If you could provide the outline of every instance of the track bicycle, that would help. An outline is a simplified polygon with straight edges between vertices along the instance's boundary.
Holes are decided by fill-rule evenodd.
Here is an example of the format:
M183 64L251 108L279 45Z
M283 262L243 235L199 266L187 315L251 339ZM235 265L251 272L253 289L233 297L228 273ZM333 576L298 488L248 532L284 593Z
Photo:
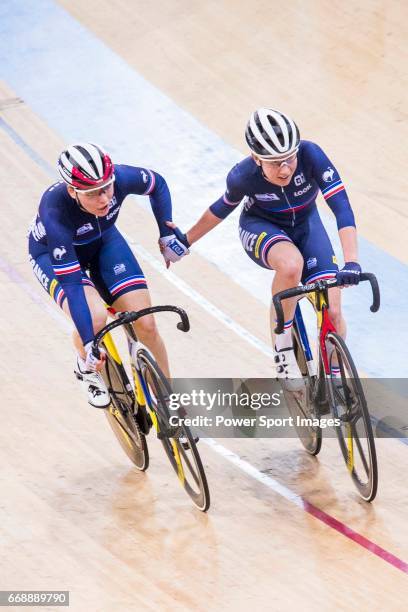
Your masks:
M99 359L99 347L105 348L106 356L105 366L101 372L111 397L111 403L105 411L108 420L121 446L129 458L139 471L145 471L149 464L149 455L146 437L153 424L169 460L181 484L196 506L202 511L207 511L210 504L209 488L201 459L196 445L196 441L190 430L183 422L184 415L180 409L169 412L169 402L172 391L170 384L151 354L138 339L132 323L144 316L159 312L174 312L180 316L181 321L177 324L177 328L186 333L190 327L187 314L183 309L173 306L154 306L135 312L118 312L111 308L108 309L115 320L107 324L94 338L92 350L95 356ZM117 327L122 327L126 335L133 379L132 385L110 332ZM177 426L170 425L170 416L176 416Z
M296 307L292 332L295 353L298 365L303 378L304 388L299 391L285 391L288 407L295 422L306 423L297 427L297 432L306 450L312 455L318 455L322 444L322 430L319 425L321 416L330 412L337 423L335 429L343 457L352 479L361 497L368 502L375 498L378 484L378 471L375 445L371 421L364 392L360 379L349 350L343 338L337 333L329 315L329 302L328 289L340 286L336 278L318 281L279 292L273 298L277 321L275 333L282 333L284 326L284 316L281 302L285 299L302 296L306 296L313 306L317 317L318 328L317 357L313 356L299 303ZM380 294L377 279L373 273L360 273L360 282L366 281L370 282L373 296L373 301L370 310L375 313L380 308ZM340 371L337 376L332 372L334 365Z

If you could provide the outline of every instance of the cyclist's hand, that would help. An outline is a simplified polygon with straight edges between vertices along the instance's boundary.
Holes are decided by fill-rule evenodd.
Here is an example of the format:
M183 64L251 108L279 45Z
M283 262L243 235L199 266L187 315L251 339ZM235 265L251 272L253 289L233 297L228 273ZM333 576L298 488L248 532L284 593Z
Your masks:
M337 280L340 284L345 286L352 285L356 285L360 282L361 266L356 262L345 262L344 266L341 270L337 272L336 276Z
M159 242L160 250L165 260L167 268L171 263L174 263L181 259L185 255L189 254L188 242L184 234L175 226L172 228L174 233L170 236L160 237Z
M187 248L191 246L188 240L187 235L188 234L183 233L176 225L175 223L169 221L165 223L167 224L166 225L172 229L177 239Z
M99 349L100 353L100 357L99 359L94 356L92 352L92 342L88 342L85 346L86 357L85 361L85 365L86 371L99 371L103 368L106 358L106 354L103 349Z

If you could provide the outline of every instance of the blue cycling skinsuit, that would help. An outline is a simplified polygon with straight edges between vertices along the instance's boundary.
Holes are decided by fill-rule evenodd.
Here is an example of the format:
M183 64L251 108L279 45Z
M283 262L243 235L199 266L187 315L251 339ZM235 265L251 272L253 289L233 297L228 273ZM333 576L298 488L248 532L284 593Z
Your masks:
M92 340L94 336L91 315L85 296L83 285L93 285L109 305L129 291L147 288L145 277L132 251L115 225L121 205L126 196L130 194L148 195L160 232L160 236L170 235L173 231L166 226L165 221L172 220L172 209L170 193L166 181L157 173L144 168L115 164L114 194L109 204L109 210L105 217L98 217L83 210L69 194L65 183L57 182L44 193L40 202L38 213L29 230L29 257L34 272L41 284L60 307L67 297L72 318L84 344Z
M302 282L306 282L335 277L338 267L331 243L317 211L316 198L320 190L336 218L338 229L355 225L354 216L342 181L335 167L319 146L311 142L302 140L297 154L297 167L288 186L282 187L273 184L264 178L261 168L256 164L252 157L247 157L231 169L227 177L227 189L224 195L209 207L212 213L219 218L225 218L244 200L240 220L239 234L245 251L254 262L263 267L269 269L267 258L270 248L277 243L283 241L293 242L303 255L304 263Z

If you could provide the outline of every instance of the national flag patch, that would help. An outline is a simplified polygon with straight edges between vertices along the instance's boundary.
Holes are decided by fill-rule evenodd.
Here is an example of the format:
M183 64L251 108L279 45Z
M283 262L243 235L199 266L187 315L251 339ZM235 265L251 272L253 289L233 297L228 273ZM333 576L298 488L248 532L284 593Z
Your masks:
M331 197L344 190L345 188L341 180L339 180L329 187L321 191L325 200L327 200Z
M81 269L80 265L78 261L74 261L66 264L56 265L53 266L53 267L55 275L58 276L74 273L81 270Z

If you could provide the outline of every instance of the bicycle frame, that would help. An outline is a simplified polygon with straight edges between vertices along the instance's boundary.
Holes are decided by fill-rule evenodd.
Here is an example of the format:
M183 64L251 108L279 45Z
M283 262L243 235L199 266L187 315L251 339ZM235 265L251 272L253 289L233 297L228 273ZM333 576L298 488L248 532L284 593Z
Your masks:
M274 331L277 335L283 333L284 327L284 313L282 305L282 300L307 296L314 308L317 317L318 329L318 369L315 373L313 366L313 357L302 315L299 304L297 304L295 312L295 325L297 336L306 359L307 367L307 372L312 381L312 395L309 401L323 405L327 397L330 407L337 415L336 386L331 373L331 354L327 349L328 342L333 345L333 349L340 357L339 364L341 376L341 386L344 391L344 398L339 397L344 407L344 413L340 415L340 421L345 429L345 435L341 434L340 429L336 430L347 467L364 499L371 501L375 497L378 479L375 448L368 409L357 371L344 341L336 331L328 312L329 306L328 289L343 285L334 277L333 279L320 280L281 291L273 296L273 303L275 308L277 323ZM361 449L358 435L354 436L353 428L352 398L347 383L343 385L347 370L351 374L350 378L356 378L351 384L356 386L361 402L361 413L365 429L367 433L368 449L372 462L372 471L367 485L373 487L365 492L365 484L360 481L358 475L355 471L355 458L354 437L368 477L365 456ZM380 306L380 293L377 279L374 274L362 272L359 281L369 281L371 286L373 299L370 308L371 312L377 312ZM321 397L324 388L325 398Z
M317 317L317 323L319 331L319 337L318 339L320 352L322 356L323 366L326 376L330 374L330 369L327 352L326 343L327 334L330 332L337 332L328 314L328 300L326 294L327 290L323 290L307 296L308 301L312 304ZM314 365L313 356L303 318L299 304L297 304L295 312L295 319L297 327L306 357L309 376L314 376L318 373Z
M328 309L329 307L327 286L311 294L307 294L307 298L313 307L317 317L317 323L319 331L319 349L322 359L325 376L327 379L331 375L326 343L327 336L330 332L337 333L336 329L329 316ZM295 312L295 319L306 358L308 371L310 376L319 375L318 370L315 371L312 351L310 345L302 314L298 303ZM345 423L346 429L348 456L346 464L350 474L354 466L354 448L351 427L350 423ZM317 363L320 364L320 358Z
M130 384L127 389L133 396L136 401L138 406L147 407L154 426L158 434L160 433L160 424L156 414L152 407L153 402L146 382L142 374L137 352L144 346L138 339L132 323L124 323L123 326L126 335L133 379L134 383L134 391ZM111 335L108 331L104 336L104 342L106 349L110 355L122 368L123 364ZM177 474L180 481L184 483L185 477L181 459L177 443L173 438L169 438L177 465ZM110 307L107 309L116 320L120 320L120 316L125 315L125 313L121 313Z
M108 355L104 373L111 388L107 388L112 394L112 403L107 415L113 430L124 450L139 470L143 471L147 469L149 457L146 437L153 423L172 467L185 491L201 511L208 510L210 503L210 494L203 464L196 446L196 442L189 428L182 422L178 425L171 424L170 411L168 404L172 391L170 383L147 348L138 340L136 330L132 325L141 317L159 312L172 312L177 314L181 320L175 325L180 331L188 332L190 328L189 320L186 312L181 308L169 305L149 307L136 311L117 312L110 307L109 310L114 319L106 325L96 334L92 343L92 354L100 360L99 344L103 342ZM126 336L132 372L130 380L110 333L114 329L123 325ZM124 419L129 427L129 432L125 432L120 422ZM110 371L114 376L115 380L112 384ZM134 433L136 444L131 445ZM112 404L118 407L117 414ZM147 419L149 412L152 422ZM115 384L120 385L117 392ZM121 426L118 434L117 424ZM123 401L119 395L125 396ZM128 442L132 452L127 447ZM137 425L136 430L132 421ZM131 418L129 422L128 413Z

